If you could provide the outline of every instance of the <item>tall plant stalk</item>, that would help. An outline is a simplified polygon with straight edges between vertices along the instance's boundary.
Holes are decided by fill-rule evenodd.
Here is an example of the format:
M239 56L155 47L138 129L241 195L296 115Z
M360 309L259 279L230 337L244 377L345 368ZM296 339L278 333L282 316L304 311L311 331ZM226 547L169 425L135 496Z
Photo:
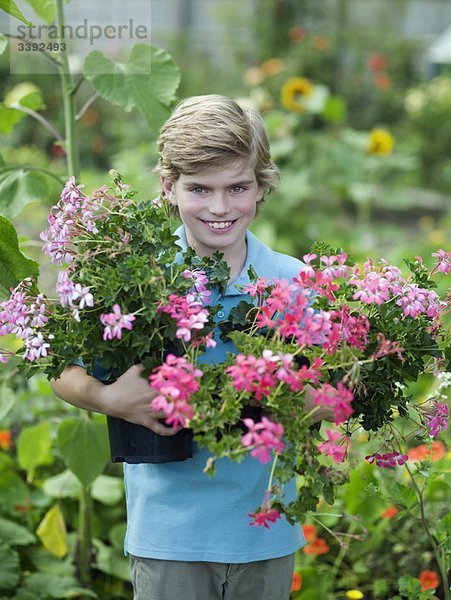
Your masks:
M62 93L65 127L65 146L68 174L69 177L74 176L77 181L79 177L79 165L78 132L75 116L74 95L74 86L73 77L69 68L68 54L64 51L60 51L58 69L60 77ZM64 18L63 5L63 0L54 0L55 10L55 17L58 35L58 42L60 46L64 42L63 35Z
M63 103L64 119L64 145L66 156L68 178L73 176L77 182L79 178L79 134L75 108L75 94L76 90L72 73L70 71L68 56L65 51L59 51L58 69L60 78ZM80 582L85 586L89 585L91 578L92 519L92 502L91 487L82 484L80 492L77 555L77 566ZM64 19L63 0L54 0L56 25L59 45L64 41L63 35ZM90 414L84 413L84 418L90 418Z

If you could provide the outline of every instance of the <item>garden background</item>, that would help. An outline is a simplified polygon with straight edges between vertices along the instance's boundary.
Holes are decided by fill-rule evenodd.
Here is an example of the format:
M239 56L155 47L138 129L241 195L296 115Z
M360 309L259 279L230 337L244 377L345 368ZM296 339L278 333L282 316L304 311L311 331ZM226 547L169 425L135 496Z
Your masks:
M318 239L341 248L362 262L368 256L401 265L403 257L419 256L432 265L431 252L449 248L451 179L451 32L451 6L443 0L240 0L154 0L135 4L135 18L151 25L151 44L167 53L119 43L114 60L126 60L136 69L140 58L152 58L151 80L131 68L114 95L97 61L68 64L64 75L39 51L21 57L17 39L10 37L12 23L49 23L87 8L71 3L32 0L15 3L1 2L0 72L0 213L3 217L1 247L6 243L5 218L14 225L22 253L39 263L41 289L51 292L56 273L41 253L39 235L68 175L74 174L89 192L106 182L108 169L116 169L143 198L152 198L160 191L155 173L157 130L174 100L203 93L226 93L261 110L269 132L273 155L282 172L281 186L268 199L251 229L272 248L301 258ZM88 421L55 397L42 374L25 381L12 361L0 366L0 598L34 599L75 597L132 598L127 560L121 551L126 519L120 465L109 463L104 419L99 415ZM362 460L372 448L364 431L351 450L349 481L341 487L333 507L323 502L306 520L307 547L297 555L292 597L297 599L384 598L448 598L446 553L449 549L449 455L443 433L437 440L405 448L410 458L408 466L382 470ZM419 403L431 396L446 397L451 381L430 375L411 386ZM110 2L107 17L125 20L126 7ZM93 8L105 19L105 2L92 2ZM10 21L6 12L21 9ZM438 282L443 291L447 285L443 276ZM141 91L149 104L139 102Z

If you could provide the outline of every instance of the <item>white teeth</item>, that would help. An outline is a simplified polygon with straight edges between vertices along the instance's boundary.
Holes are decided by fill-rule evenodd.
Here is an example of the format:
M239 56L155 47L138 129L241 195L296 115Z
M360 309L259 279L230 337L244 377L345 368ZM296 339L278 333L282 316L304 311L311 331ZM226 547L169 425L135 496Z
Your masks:
M234 221L229 221L231 222L207 222L208 226L215 229L223 229L231 226L233 222Z

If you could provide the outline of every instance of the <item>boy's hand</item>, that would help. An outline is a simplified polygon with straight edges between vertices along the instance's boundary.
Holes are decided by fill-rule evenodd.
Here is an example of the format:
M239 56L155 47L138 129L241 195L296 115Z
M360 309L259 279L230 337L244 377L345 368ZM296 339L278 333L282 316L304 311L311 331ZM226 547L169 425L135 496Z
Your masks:
M166 427L158 421L166 416L163 412L156 412L151 408L150 403L158 394L157 390L151 387L146 379L142 375L144 367L141 363L131 367L112 384L103 386L101 390L101 401L106 414L124 419L129 422L147 427L159 435L171 436L177 433L181 428Z

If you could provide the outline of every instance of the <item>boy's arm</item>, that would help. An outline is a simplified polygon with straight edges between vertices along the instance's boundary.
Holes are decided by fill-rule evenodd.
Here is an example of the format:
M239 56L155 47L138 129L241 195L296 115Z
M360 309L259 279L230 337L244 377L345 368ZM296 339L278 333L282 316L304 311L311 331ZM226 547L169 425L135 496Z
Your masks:
M83 367L72 365L64 370L58 380L51 380L51 385L56 395L65 401L79 408L102 413L107 415L121 418L132 423L142 425L161 435L173 435L180 430L166 427L158 420L166 417L164 413L153 411L150 404L158 392L149 386L148 382L142 376L143 365L135 365L130 368L112 384L106 385L88 374Z

